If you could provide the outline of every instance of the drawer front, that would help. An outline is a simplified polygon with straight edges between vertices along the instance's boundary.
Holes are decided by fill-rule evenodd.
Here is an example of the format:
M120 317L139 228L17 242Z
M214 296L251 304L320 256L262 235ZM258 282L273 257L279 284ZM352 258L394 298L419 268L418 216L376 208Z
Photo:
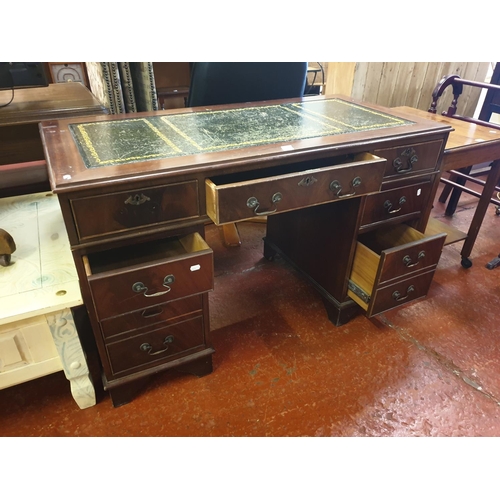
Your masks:
M427 294L434 275L435 269L424 273L415 275L409 278L388 286L376 289L371 297L367 313L368 318L381 313L408 303L416 299L423 297Z
M113 336L155 325L159 323L202 310L202 294L160 304L150 307L112 318L106 319L101 322L101 329L105 339L109 338Z
M435 141L384 149L375 150L373 154L386 158L387 162L384 174L384 178L398 177L428 171L433 171L437 169L439 156L443 147L443 140Z
M204 346L205 341L203 320L202 315L189 320L153 330L143 334L107 345L108 356L113 374L117 374L138 369L143 369L181 357L189 353L188 351L195 352L197 348L201 350Z
M89 276L88 279L97 312L100 320L133 311L141 310L164 302L168 300L173 300L213 290L213 256L211 250L204 253L193 254L166 262L156 262L146 265L117 271L113 273L106 273Z
M386 159L363 153L354 158L354 162L276 176L224 184L218 179L206 180L207 214L217 225L251 218L256 216L273 214L339 200L349 197L362 195L380 190Z
M438 235L427 237L422 236L422 240L405 245L382 252L378 282L379 284L413 273L421 271L426 268L435 267L439 261L446 236L446 234L438 234Z
M180 183L148 188L76 199L71 200L72 210L79 239L83 241L92 238L115 234L160 223L179 221L200 216L198 196L198 184L195 180Z
M361 227L368 225L395 219L403 218L411 214L418 215L424 209L431 190L432 184L429 182L382 192L367 196L361 222Z

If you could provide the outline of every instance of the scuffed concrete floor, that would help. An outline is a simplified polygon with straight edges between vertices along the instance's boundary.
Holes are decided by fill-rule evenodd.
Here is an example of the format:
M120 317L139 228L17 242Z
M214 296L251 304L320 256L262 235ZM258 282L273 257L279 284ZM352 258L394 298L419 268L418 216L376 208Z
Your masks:
M484 265L500 253L500 219L491 205L472 254L473 266L467 270L460 265L461 242L444 248L428 298L370 320L361 315L344 326L336 328L328 321L320 296L283 261L267 262L261 254L265 224L248 222L238 224L243 243L240 248L227 249L222 246L215 226L207 227L207 241L214 250L216 276L215 290L210 296L212 336L215 349L213 374L201 378L174 372L158 374L132 402L114 409L108 395L100 389L96 406L81 411L71 397L68 383L62 372L0 391L0 435L5 436L500 436L500 332L498 310L500 287L500 268L489 270ZM464 196L452 220L443 216L444 207L436 201L433 214L463 230L468 228L476 202Z

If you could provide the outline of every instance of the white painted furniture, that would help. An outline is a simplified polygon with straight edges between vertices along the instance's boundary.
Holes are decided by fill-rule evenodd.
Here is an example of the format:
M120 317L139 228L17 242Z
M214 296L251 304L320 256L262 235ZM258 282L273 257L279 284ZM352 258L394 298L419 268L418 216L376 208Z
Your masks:
M77 332L70 308L83 303L66 231L56 194L37 193L28 195L0 199L0 227L8 232L14 239L17 249L12 255L10 267L0 266L0 389L8 387L62 370L69 381L73 397L81 409L95 405L96 399L87 363Z

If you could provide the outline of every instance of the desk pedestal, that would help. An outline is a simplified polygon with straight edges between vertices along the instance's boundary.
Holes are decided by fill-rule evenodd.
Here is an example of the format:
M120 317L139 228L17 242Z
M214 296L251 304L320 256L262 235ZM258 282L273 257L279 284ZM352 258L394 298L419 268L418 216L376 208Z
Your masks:
M358 213L362 197L357 197L337 203L331 203L268 217L264 254L268 260L272 260L276 254L280 254L284 259L292 265L316 288L323 298L330 321L339 327L363 311L351 300L346 298L347 286L356 240Z

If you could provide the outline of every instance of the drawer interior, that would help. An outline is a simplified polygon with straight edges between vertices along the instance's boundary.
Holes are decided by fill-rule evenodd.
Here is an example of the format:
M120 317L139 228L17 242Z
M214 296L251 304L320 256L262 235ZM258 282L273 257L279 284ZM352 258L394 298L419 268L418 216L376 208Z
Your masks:
M83 257L84 264L88 276L104 273L124 268L130 268L154 262L172 258L173 259L191 254L195 254L199 252L212 251L199 233L192 233L182 237L176 237L134 245L93 253Z
M220 186L248 181L252 181L263 178L276 177L291 173L295 173L322 168L328 166L338 165L354 161L355 155L342 155L317 159L308 161L303 161L261 169L257 169L250 171L240 171L229 174L211 177L209 182L215 185Z
M405 224L399 224L397 225L384 227L359 236L359 241L379 256L383 251L404 245L418 242L425 238L425 235L413 228Z

